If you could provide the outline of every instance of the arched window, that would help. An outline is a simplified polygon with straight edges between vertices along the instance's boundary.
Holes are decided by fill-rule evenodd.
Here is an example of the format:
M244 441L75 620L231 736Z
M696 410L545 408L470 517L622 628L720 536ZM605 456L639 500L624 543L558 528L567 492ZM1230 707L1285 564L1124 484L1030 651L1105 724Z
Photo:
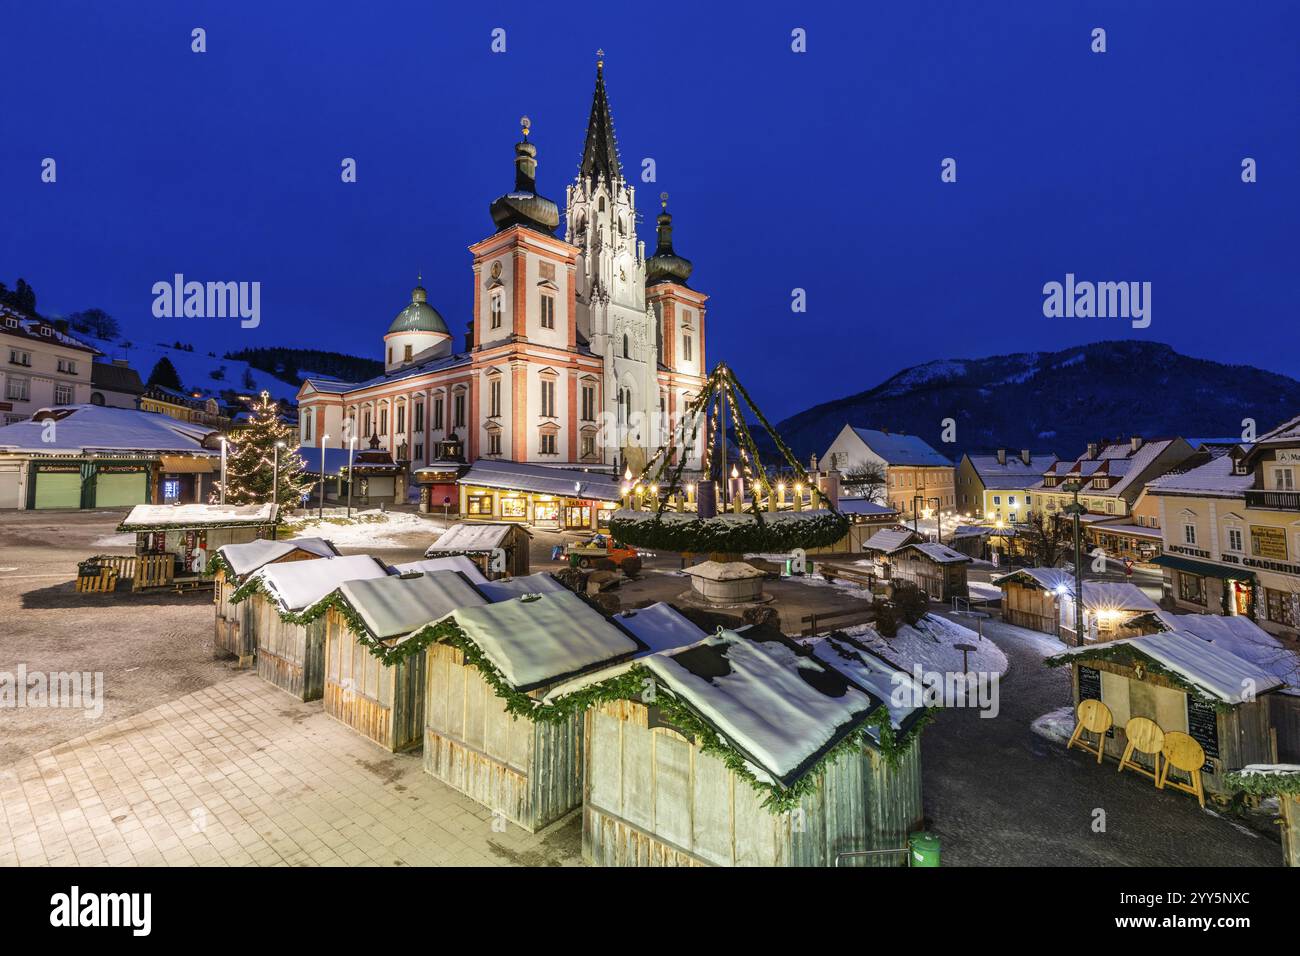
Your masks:
M99 392L93 392L90 397L91 404L98 406L103 406L106 404L104 395Z
M599 212L604 212L606 208L606 204L605 197L602 196L599 198L598 209Z
M623 354L624 358L630 358L630 347L629 336L625 333L623 337Z

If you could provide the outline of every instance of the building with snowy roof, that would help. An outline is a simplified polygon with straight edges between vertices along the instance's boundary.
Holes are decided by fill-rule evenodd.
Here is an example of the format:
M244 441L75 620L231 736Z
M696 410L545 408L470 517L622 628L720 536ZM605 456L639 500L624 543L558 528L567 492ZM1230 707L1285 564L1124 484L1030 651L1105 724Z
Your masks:
M834 468L847 477L864 470L879 471L885 479L884 496L888 505L901 514L914 515L952 510L956 507L955 470L953 463L918 436L864 428L846 424L820 459L823 468Z
M996 577L991 582L1002 590L1002 617L1008 623L1049 634L1068 644L1081 643L1076 632L1075 581L1072 574L1060 568L1027 567ZM1081 588L1085 642L1108 641L1158 629L1143 616L1159 610L1158 605L1137 586L1126 582L1083 580Z
M46 320L0 304L0 359L8 360L0 362L0 425L9 425L26 420L40 408L91 403L93 359L103 353L92 345L69 334L66 322Z
M426 549L426 558L445 557L451 555L463 555L472 560L489 579L505 576L528 575L530 568L530 551L531 533L520 524L509 522L466 522L451 525Z
M956 510L963 515L1012 522L1025 520L1034 507L1033 493L1027 490L1041 482L1043 474L1057 462L1057 455L1049 453L1036 453L1024 448L1017 455L1000 448L994 454L982 455L963 454L956 469Z
M641 657L623 696L600 701L587 711L583 851L588 862L606 866L903 866L909 836L923 820L918 733L925 713L919 695L901 701L893 691L912 679L850 638L823 639L806 648L780 635L722 631L689 644Z

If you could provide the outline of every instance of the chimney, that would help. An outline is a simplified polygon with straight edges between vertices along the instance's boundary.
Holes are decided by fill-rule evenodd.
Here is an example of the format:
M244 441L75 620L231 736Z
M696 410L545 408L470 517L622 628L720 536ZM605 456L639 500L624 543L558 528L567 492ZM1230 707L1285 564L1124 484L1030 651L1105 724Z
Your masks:
M1087 446L1087 452L1086 459L1096 459L1098 452L1098 442L1090 442Z
M1022 462L1027 466L1032 465L1032 457L1029 449L1022 449L1020 455Z
M997 451L997 460L999 465L1006 465L1006 449L1000 447Z
M1141 436L1132 436L1130 439L1131 452L1135 453L1142 447L1144 440Z

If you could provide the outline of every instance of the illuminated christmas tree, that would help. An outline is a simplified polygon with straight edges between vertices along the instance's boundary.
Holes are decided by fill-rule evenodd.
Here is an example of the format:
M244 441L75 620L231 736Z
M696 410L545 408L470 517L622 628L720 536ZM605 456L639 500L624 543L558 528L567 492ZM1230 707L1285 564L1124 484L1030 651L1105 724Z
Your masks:
M304 464L297 451L298 444L296 428L279 420L277 405L264 390L251 409L252 417L250 423L228 436L226 504L260 504L272 500L277 444L283 445L278 449L278 486L275 497L281 507L297 507L310 482L304 475Z

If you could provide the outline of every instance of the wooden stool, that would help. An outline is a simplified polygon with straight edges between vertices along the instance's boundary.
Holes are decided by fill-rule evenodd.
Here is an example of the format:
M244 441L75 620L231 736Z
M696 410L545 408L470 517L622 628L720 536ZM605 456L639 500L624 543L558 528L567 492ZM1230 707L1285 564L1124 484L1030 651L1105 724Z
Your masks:
M1113 718L1110 710L1101 700L1085 699L1078 704L1076 726L1067 745L1067 750L1076 745L1087 753L1096 754L1098 764L1102 762L1105 734L1113 725ZM1084 730L1098 735L1098 741L1095 748L1081 737Z
M1188 734L1176 731L1166 732L1162 751L1165 762L1156 786L1161 789L1167 786L1196 796L1200 807L1204 808L1205 802L1201 769L1205 762L1205 754L1201 745ZM1176 780L1169 779L1170 766L1189 774L1191 784L1184 784Z
M1140 716L1131 718L1127 723L1125 729L1127 744L1119 765L1118 772L1122 772L1127 768L1149 778L1158 786L1161 769L1161 752L1165 742L1165 733L1152 719ZM1153 758L1153 770L1148 770L1131 759L1135 750Z

